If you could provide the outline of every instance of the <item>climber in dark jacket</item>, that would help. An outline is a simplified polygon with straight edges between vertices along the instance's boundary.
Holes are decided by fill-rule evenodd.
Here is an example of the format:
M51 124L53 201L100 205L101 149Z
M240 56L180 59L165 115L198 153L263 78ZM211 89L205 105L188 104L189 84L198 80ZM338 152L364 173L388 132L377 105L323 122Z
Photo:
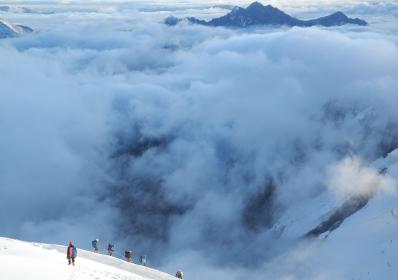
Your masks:
M99 241L98 237L97 239L93 240L92 242L92 246L94 250L94 252L98 253L99 251L98 245Z
M71 242L70 240L69 245L67 248L67 253L68 265L72 264L75 265L75 259L77 255L77 251L76 247L72 244L72 240Z
M111 255L112 257L112 255L114 251L114 245L110 243L109 242L107 250L110 257Z
M132 252L131 250L127 250L126 252L125 250L125 257L127 262L132 262Z

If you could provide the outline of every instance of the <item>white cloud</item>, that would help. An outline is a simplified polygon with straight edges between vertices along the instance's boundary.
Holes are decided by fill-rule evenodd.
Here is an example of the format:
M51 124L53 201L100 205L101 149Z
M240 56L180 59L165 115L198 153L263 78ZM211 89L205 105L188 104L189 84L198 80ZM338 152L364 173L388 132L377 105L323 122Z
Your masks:
M360 159L352 157L347 157L331 167L329 173L329 178L327 182L328 187L339 199L346 200L353 197L361 197L370 198L379 192L390 193L394 191L395 183L391 177L379 173L379 171L365 165Z
M183 269L191 272L191 280L215 275L229 279L245 279L245 264L256 270L289 247L287 237L278 238L272 226L284 212L319 196L330 165L335 165L330 187L341 195L368 194L372 185L385 186L384 181L372 170L345 156L352 154L371 162L390 150L396 143L398 48L393 38L364 29L356 33L350 29L277 29L241 31L193 26L166 27L157 22L162 17L157 13L152 16L127 7L101 8L98 13L72 11L50 15L11 13L10 18L36 25L37 33L25 37L0 42L0 143L0 199L1 234L58 243L74 234L85 241L98 235L133 243L135 250L149 252L154 263L172 270L184 255ZM195 265L204 258L201 274L195 275ZM320 275L320 271L311 271L309 275Z

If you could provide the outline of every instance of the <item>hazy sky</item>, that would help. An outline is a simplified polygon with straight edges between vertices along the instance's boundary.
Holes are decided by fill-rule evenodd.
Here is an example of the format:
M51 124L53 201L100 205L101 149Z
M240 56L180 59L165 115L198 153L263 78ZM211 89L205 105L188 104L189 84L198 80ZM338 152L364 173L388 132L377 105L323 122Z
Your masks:
M119 2L122 3L135 3L158 4L162 4L175 5L195 3L196 4L223 4L240 5L244 5L255 1L247 0L233 0L229 1L225 0L216 0L212 1L206 0L181 0L177 1L165 0L156 0L152 1L140 0L116 0L110 1L88 0L65 1L59 0L49 0L45 1L35 0L18 0L12 1L0 0L0 2L5 3L13 4L14 3L52 3L69 4L78 3L82 4L89 3L97 3L99 4L110 3L110 4ZM259 2L266 4L280 5L283 6L290 5L294 6L311 5L315 5L319 6L326 5L338 5L361 4L384 3L395 3L398 1L394 0L383 1L377 0L369 0L365 1L361 0L264 0Z

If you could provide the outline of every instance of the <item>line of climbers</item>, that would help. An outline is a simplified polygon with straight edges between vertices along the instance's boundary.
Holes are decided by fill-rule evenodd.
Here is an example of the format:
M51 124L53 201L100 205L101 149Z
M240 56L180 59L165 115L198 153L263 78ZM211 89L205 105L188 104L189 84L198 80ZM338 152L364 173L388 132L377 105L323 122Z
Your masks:
M77 250L75 246L73 244L71 240L67 248L67 255L68 265L75 265L75 259L77 256ZM124 252L124 256L126 259L126 261L131 263L132 261L133 252L130 250L128 250ZM99 253L99 240L98 238L92 241L92 246L93 248L95 253ZM147 259L146 255L141 255L139 259L139 263L144 266L148 265L147 264ZM111 257L114 251L114 245L110 243L109 242L107 249L108 255ZM176 277L180 279L183 279L184 274L181 270L177 270Z
M126 250L124 253L124 257L125 257L127 262L133 262L133 254L132 250ZM92 241L92 246L94 250L95 254L99 252L99 240L98 238ZM147 259L146 255L141 255L139 258L139 263L144 266L148 265L147 264ZM114 245L110 243L108 243L107 251L109 256L113 256L112 255L114 251ZM176 273L176 277L180 279L183 279L184 275L182 271L180 270L179 269ZM74 257L73 259L73 265L74 263Z
M126 250L124 253L124 257L125 257L127 262L133 262L133 252L130 250ZM95 254L99 252L99 240L98 238L92 241L92 246L94 250ZM148 265L147 264L147 259L146 255L141 255L139 258L139 263L144 266ZM108 243L107 250L109 256L112 256L114 251L114 245L110 243Z

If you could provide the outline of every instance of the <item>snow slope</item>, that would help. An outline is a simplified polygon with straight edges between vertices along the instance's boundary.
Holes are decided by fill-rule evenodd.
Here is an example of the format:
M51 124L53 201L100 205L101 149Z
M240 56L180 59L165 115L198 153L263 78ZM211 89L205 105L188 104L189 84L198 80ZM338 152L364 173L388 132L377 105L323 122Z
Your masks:
M373 194L365 206L347 218L339 227L313 238L304 238L299 242L295 241L290 247L264 266L264 279L319 279L325 280L334 279L357 279L366 280L374 279L393 280L397 279L398 271L398 197L394 187L392 192L379 189ZM280 220L284 222L277 225L275 231L282 231L281 236L287 240L304 235L306 230L320 223L340 205L339 200L332 202L326 194L292 206ZM398 182L398 148L385 157L373 162L370 167L375 171L386 168L386 177ZM369 177L365 170L361 170L361 174L354 178L362 182L363 176Z
M79 249L75 267L67 265L66 250L65 246L31 243L5 238L0 238L0 264L1 280L19 280L24 279L57 280L120 280L171 280L176 278L167 274L150 268L132 264L116 258L104 255L97 254Z

